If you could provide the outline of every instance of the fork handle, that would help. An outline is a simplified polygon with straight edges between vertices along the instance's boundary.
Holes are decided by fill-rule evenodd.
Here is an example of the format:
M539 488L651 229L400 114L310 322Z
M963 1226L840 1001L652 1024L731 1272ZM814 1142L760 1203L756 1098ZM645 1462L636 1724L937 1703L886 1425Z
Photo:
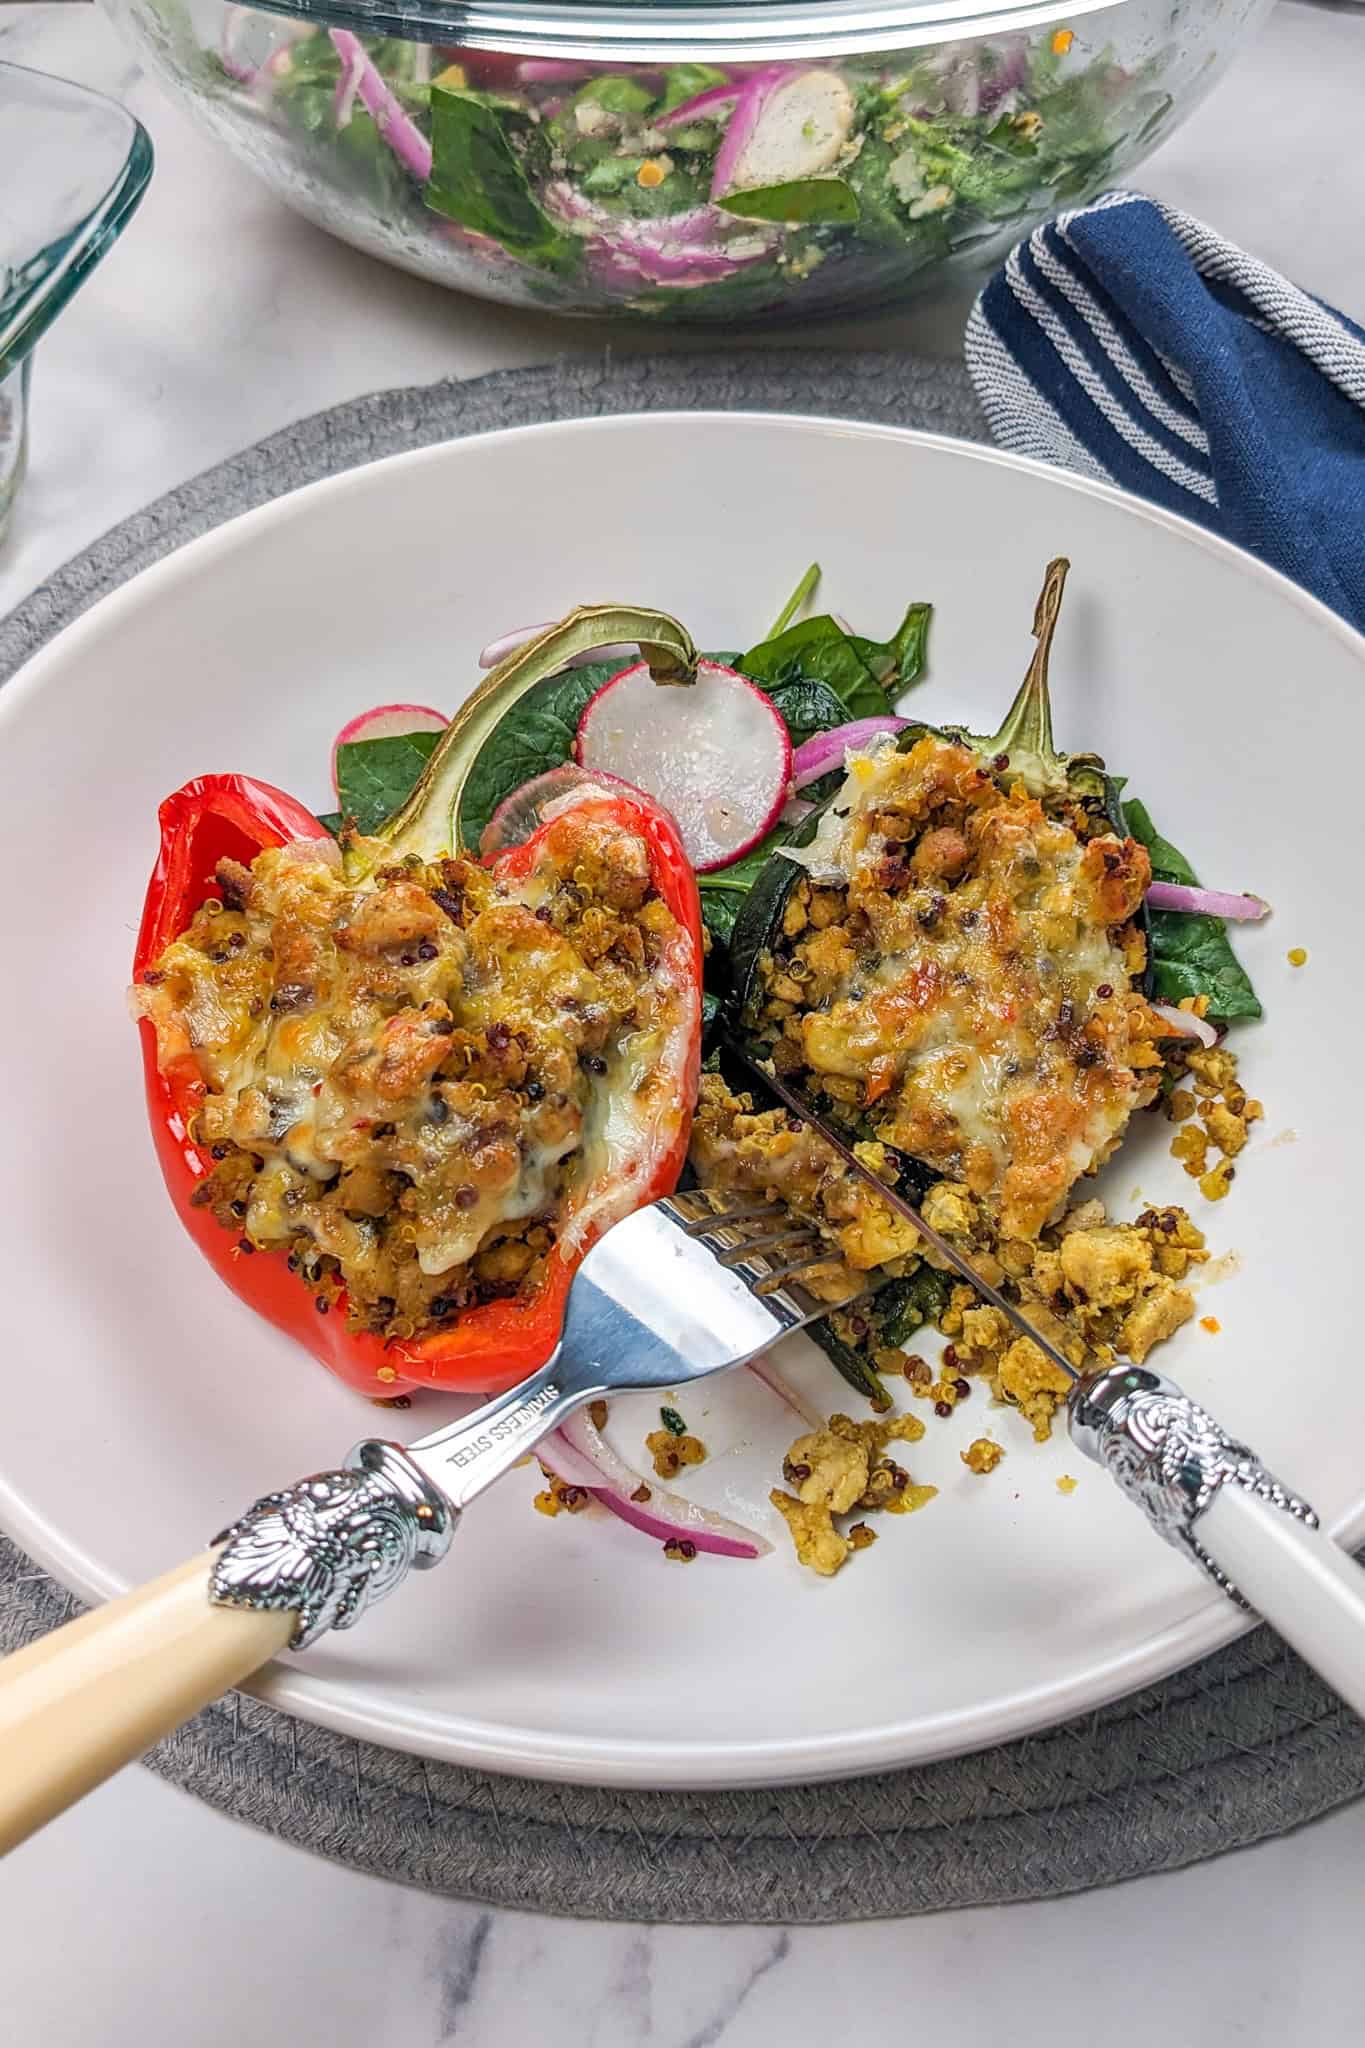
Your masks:
M12 1848L218 1696L254 1673L287 1645L298 1623L296 1613L211 1605L210 1574L220 1552L212 1548L145 1586L79 1617L0 1662L0 1855Z

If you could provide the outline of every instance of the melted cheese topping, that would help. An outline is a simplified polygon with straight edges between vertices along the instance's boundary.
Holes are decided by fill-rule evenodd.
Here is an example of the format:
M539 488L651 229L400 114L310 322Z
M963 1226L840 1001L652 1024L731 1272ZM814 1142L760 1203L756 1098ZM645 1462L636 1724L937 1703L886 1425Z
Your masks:
M811 847L796 856L810 875L787 914L788 929L770 977L768 1021L780 1032L781 1059L846 1109L865 1112L877 1138L964 1182L998 1214L1003 1236L1032 1238L1061 1208L1072 1185L1113 1150L1133 1110L1153 1095L1160 1058L1151 1041L1157 1023L1132 981L1143 965L1142 937L1131 924L1150 876L1145 851L1078 816L1051 816L1019 786L1002 789L967 747L928 735L902 755L886 744L849 758L846 783Z
M687 1114L677 1071L695 974L690 941L652 890L647 847L634 833L572 811L551 825L534 871L512 885L465 861L400 865L354 883L316 845L267 850L249 870L220 866L224 902L206 905L137 990L137 1008L155 1024L161 1065L189 1055L209 1089L193 1135L221 1162L205 1190L221 1220L259 1248L288 1248L321 1298L344 1289L357 1321L405 1337L471 1303L531 1283L556 1240L577 1241L637 1204L636 1184Z

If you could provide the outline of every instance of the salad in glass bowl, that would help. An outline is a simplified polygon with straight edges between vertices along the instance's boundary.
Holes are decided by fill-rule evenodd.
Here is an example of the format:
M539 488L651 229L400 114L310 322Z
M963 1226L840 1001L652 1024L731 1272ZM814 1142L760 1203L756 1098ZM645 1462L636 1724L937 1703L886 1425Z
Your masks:
M910 3L844 20L840 7L732 8L702 36L697 11L678 6L608 8L566 31L580 10L559 8L542 23L519 1L500 12L497 31L435 1L403 14L403 34L366 32L400 25L391 10L356 0L295 17L206 0L108 0L114 12L220 136L297 208L350 241L422 275L496 299L576 314L623 312L664 320L711 322L778 318L892 302L954 268L985 266L1048 212L1086 199L1145 155L1204 94L1266 1L1238 0L1195 11L1165 0L1059 9L992 10L946 31L936 9Z

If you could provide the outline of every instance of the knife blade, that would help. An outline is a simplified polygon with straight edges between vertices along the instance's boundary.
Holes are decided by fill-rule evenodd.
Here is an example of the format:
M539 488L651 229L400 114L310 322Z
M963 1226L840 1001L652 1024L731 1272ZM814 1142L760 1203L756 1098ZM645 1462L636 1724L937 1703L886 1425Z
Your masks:
M890 1207L912 1225L926 1243L934 1249L982 1299L1002 1313L1020 1334L1029 1340L1076 1385L1085 1377L1045 1336L1032 1325L1017 1306L975 1271L969 1259L926 1221L919 1209L896 1189L887 1185L857 1157L856 1153L801 1096L744 1047L735 1037L725 1034L724 1047L744 1064L786 1108L810 1126L836 1153L846 1166Z

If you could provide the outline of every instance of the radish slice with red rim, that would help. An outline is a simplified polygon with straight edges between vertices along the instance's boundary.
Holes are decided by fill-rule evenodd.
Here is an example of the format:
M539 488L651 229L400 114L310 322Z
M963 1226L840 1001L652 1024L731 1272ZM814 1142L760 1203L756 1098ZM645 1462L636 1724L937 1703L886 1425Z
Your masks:
M481 836L479 851L485 860L508 847L523 843L538 827L567 808L598 795L636 794L634 788L615 776L587 771L568 761L529 780L502 800L494 811Z
M725 666L702 660L693 685L656 685L646 664L638 663L605 682L584 707L577 732L576 755L583 769L615 775L653 796L676 820L690 861L700 873L728 866L762 840L776 822L788 797L793 755L787 730L773 702L749 680Z
M431 707L414 704L393 703L371 708L347 722L339 731L333 745L331 761L332 788L337 792L337 753L341 746L383 738L397 737L416 732L430 733L443 731L449 721L445 714Z

